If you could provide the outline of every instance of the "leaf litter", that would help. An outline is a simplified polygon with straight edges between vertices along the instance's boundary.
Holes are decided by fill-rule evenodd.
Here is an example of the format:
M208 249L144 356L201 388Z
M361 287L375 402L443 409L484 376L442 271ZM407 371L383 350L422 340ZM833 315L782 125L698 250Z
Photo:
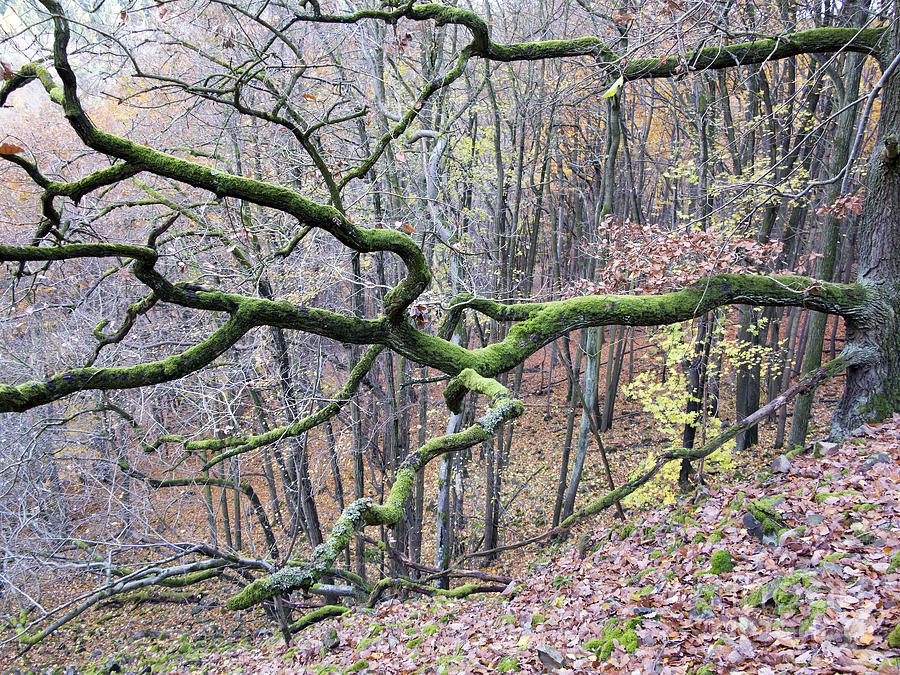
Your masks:
M900 479L900 416L861 431L861 436L839 445L823 444L824 456L803 455L792 458L789 472L707 486L685 504L630 513L626 525L610 518L590 522L585 547L548 547L549 558L515 580L514 593L461 600L434 598L384 602L374 610L356 610L342 618L306 629L291 649L271 639L255 647L213 655L202 664L206 672L289 673L353 672L392 673L479 673L512 672L697 674L702 673L900 673L900 651L888 646L888 635L900 622L900 511L897 486ZM742 519L753 499L773 498L785 527L767 545L748 531ZM717 551L728 551L734 568L718 575L710 571L711 559ZM338 644L326 651L321 640L335 628ZM552 653L562 655L562 663L546 666L540 657Z

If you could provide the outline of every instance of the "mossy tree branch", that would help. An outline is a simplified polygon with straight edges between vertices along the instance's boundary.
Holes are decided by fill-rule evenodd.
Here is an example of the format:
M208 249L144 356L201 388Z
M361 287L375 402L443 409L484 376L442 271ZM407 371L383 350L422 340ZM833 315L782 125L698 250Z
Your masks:
M241 338L253 325L245 314L237 313L207 339L182 353L157 361L137 365L105 368L93 367L73 369L41 381L29 381L19 385L0 385L0 412L19 412L57 400L73 393L90 389L105 390L136 388L174 380L196 371L211 363Z
M863 287L821 283L804 277L716 276L679 292L650 297L595 296L548 303L510 305L472 298L466 304L497 319L518 321L503 342L470 351L412 327L404 312L428 284L431 276L420 247L404 233L385 229L367 229L355 226L338 209L314 202L288 188L229 174L143 146L98 129L86 116L77 94L77 81L66 51L69 38L68 24L57 0L41 0L53 17L55 33L53 60L62 83L62 106L73 129L90 148L121 160L108 170L129 172L138 168L225 196L229 196L295 216L305 226L327 230L348 247L359 252L391 251L407 264L408 274L385 298L385 320L362 319L317 309L214 291L198 291L166 280L154 267L156 251L124 244L71 245L52 248L26 247L0 249L0 260L51 260L100 255L132 255L136 261L133 272L162 301L196 309L228 312L233 317L217 334L184 354L166 360L127 368L73 370L43 381L0 387L0 410L20 411L87 388L112 389L144 386L181 377L207 364L251 327L266 325L301 330L350 343L385 345L414 361L454 375L468 368L490 377L513 368L538 349L572 330L596 325L655 325L687 320L714 307L732 303L801 306L853 318L866 312L866 294ZM474 13L436 4L408 5L389 11L364 12L334 21L349 22L370 18L388 21L406 18L464 25L475 36L466 53L499 58L553 58L579 50L590 51L585 41L502 46L490 41L485 23ZM735 46L727 58L744 62L793 54L800 50L831 50L840 44L848 49L873 51L883 33L883 28L848 33L842 29L821 29ZM0 103L17 87L37 77L58 100L60 87L53 85L48 73L35 70L0 88ZM447 389L448 399L455 407L461 389L458 384ZM692 60L699 65L707 52L701 49ZM462 308L450 310L458 318Z
M745 430L755 425L786 405L800 394L809 392L824 381L842 372L855 363L851 357L841 356L830 361L804 379L796 383L764 406L728 428L717 436L698 448L674 448L659 454L647 470L596 500L571 516L560 524L560 528L570 527L577 519L596 514L617 503L647 483L668 463L683 459L697 460L707 457Z
M184 449L189 452L215 451L227 448L231 449L208 460L201 469L205 471L228 458L304 433L333 417L349 402L362 381L371 369L378 355L383 351L384 347L376 345L370 347L352 370L346 384L326 406L294 423L277 428L264 433L252 436L234 436L222 439L212 439L200 441L187 441L183 443Z
M434 438L409 455L400 466L388 496L383 504L378 505L368 498L358 499L346 508L334 525L327 540L315 549L309 562L300 567L286 566L273 574L256 580L227 601L227 606L234 610L248 608L274 596L300 589L308 589L330 570L334 562L349 543L356 531L367 526L395 524L401 520L414 483L415 475L436 457L468 448L489 439L503 423L521 415L524 409L521 403L511 397L507 389L494 380L482 377L472 370L464 370L458 377L465 388L489 396L490 406L484 415L474 424L463 431Z
M403 589L429 596L438 596L459 599L465 598L477 593L498 593L504 591L508 585L489 584L485 585L473 583L462 585L452 589L443 589L407 579L401 578L384 578L378 582L369 597L366 604L367 608L373 608L386 590L390 588Z
M90 593L49 625L35 633L28 633L29 629L38 624L43 618L37 620L28 625L15 637L26 646L19 653L23 653L65 624L102 600L149 586L162 585L168 578L190 578L185 576L227 566L230 562L219 559L213 559L164 568L149 568L120 579Z
M62 82L64 112L70 125L85 145L97 151L158 175L209 191L220 197L230 197L277 210L295 217L302 225L320 228L328 232L346 246L361 253L388 251L398 255L407 267L408 273L385 297L383 310L387 318L394 322L402 320L405 310L431 282L431 273L421 250L412 238L402 232L386 229L368 229L355 226L338 208L317 203L286 187L222 172L133 142L101 130L89 119L78 96L77 78L68 58L69 25L61 6L56 0L40 0L54 19L53 63ZM0 91L0 105L5 103L4 91Z
M686 69L695 70L722 69L737 66L757 64L804 54L841 52L878 53L886 28L819 28L734 44L713 46L692 50L677 56L626 60L618 55L600 37L588 36L571 39L502 44L491 40L488 24L476 12L435 3L405 4L392 10L363 10L344 15L314 13L297 17L301 20L312 22L349 24L367 20L378 20L393 26L402 19L418 21L432 20L437 25L456 24L468 29L473 39L468 47L473 55L489 60L507 62L553 59L582 56L590 56L607 63L621 72L625 80L670 77L680 74Z

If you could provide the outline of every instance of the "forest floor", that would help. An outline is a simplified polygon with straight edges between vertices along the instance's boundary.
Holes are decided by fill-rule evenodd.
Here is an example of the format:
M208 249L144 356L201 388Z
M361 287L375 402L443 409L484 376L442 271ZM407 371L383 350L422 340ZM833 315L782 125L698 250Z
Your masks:
M774 473L771 428L764 430L762 444L708 475L706 484L671 505L630 509L625 522L614 519L611 511L580 523L566 542L534 544L505 554L486 570L514 578L507 591L462 599L432 598L386 601L372 610L359 609L307 629L286 647L260 610L232 613L222 607L232 588L211 584L175 603L103 604L87 612L22 656L13 641L0 646L0 671L79 674L180 672L233 673L495 673L766 673L900 672L900 650L890 648L888 636L900 620L900 415L838 446L825 445L822 456L800 455ZM518 423L506 491L508 502L505 543L522 540L550 528L562 426L544 419L543 386L526 378L528 414ZM624 402L606 446L612 454L617 485L660 440L649 415ZM594 499L606 490L597 453L591 453L582 486L582 500ZM760 539L744 522L747 512L779 518L781 533ZM819 389L816 424L824 427L837 385ZM68 598L80 585L61 580L47 590Z
M435 598L388 602L310 627L288 648L254 614L220 615L215 598L179 606L145 604L130 611L110 606L83 618L34 652L30 666L19 660L20 672L60 672L433 673L545 672L545 663L560 662L559 673L800 673L867 672L898 673L899 650L890 648L888 635L900 622L900 465L900 415L838 446L826 446L824 456L794 456L786 473L755 472L743 479L721 475L682 504L633 512L624 525L608 516L586 523L578 539L530 552L532 564L503 594L458 600ZM773 502L786 530L764 543L746 527L743 514ZM79 653L92 659L94 666L65 668ZM53 663L53 649L61 658Z
M290 649L273 641L204 658L185 666L213 673L243 672L264 673L309 672L438 673L545 672L545 663L560 662L559 673L766 673L900 672L900 650L888 646L900 642L900 503L900 415L817 457L810 455L794 457L786 473L762 472L748 479L709 485L685 504L642 511L623 525L610 519L591 523L581 546L564 545L543 550L543 557L504 594L460 601L438 598L386 603L371 611L358 611L307 630ZM786 529L764 543L746 527L743 514L773 505ZM327 637L336 630L337 643Z

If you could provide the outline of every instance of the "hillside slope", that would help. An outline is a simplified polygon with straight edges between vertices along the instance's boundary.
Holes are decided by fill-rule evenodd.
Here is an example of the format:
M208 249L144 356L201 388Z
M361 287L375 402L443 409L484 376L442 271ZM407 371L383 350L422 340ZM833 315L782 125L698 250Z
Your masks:
M438 598L386 603L371 612L358 611L307 630L291 650L271 642L251 650L228 652L192 665L211 672L298 672L451 673L542 672L562 661L561 673L615 672L666 673L759 673L900 672L890 658L900 656L900 629L889 637L900 621L900 466L900 416L840 446L824 445L824 457L795 457L785 473L766 473L744 482L711 486L691 504L631 513L629 524L605 524L582 536L576 546L564 546L502 596L458 601ZM337 644L326 649L327 637L336 630Z

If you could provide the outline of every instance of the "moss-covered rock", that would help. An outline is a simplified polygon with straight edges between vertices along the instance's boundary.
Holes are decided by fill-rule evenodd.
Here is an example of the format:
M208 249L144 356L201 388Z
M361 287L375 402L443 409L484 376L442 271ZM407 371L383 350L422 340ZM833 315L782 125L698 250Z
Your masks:
M776 508L786 500L782 495L773 495L755 499L747 502L748 511L761 523L763 534L776 536L786 529L786 525L783 514Z

